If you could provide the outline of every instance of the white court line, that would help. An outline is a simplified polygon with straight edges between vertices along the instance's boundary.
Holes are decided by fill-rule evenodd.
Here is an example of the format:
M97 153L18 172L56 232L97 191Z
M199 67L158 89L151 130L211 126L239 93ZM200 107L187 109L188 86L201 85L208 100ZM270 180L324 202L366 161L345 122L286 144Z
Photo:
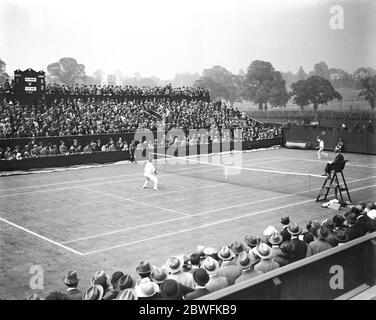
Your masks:
M288 160L300 160L312 162L325 163L327 163L319 160L310 159L298 158L284 157L280 157ZM376 167L371 166L359 165L355 164L351 164L351 162L349 159L349 163L346 164L346 166L354 167L367 168L372 169L376 169Z
M189 228L181 230L160 235L144 239L134 241L113 246L84 253L82 255L90 255L96 253L110 250L139 243L158 239L178 234L200 229L205 228L224 223L245 218L263 213L271 212L302 204L314 201L313 199L309 199L291 204L274 208L263 210L252 213L239 216L210 223L209 223L196 227ZM376 187L376 184L372 185L351 190L353 191L363 190L367 188Z
M125 228L107 232L99 234L92 236L84 237L63 242L64 244L81 241L90 239L119 233L130 230L147 227L153 226L166 223L173 222L189 218L213 213L229 209L246 206L248 205L260 203L268 201L291 197L293 196L297 196L301 194L307 193L307 191L303 191L295 194L284 195L272 197L266 198L268 199L263 199L246 203L242 203L237 205L233 205L228 207L216 209L211 210L195 214L185 217L176 218L163 220L157 222ZM348 184L361 181L366 180L373 178L376 178L376 176L372 177L359 179L354 181L348 182ZM321 188L315 188L310 191L316 191L322 189ZM356 190L358 189L353 189Z
M100 191L84 187L76 187L78 188L96 193L112 197L122 200L124 200L136 203L140 205L148 206L151 207L165 211L169 211L175 213L186 216L190 216L190 215L177 210L161 207L152 205L148 203L141 202L131 199L119 196L113 194Z
M42 193L54 191L68 190L74 188L82 186L71 186L67 187L57 188L43 190L29 191L31 192L14 193L10 194L0 195L0 198L14 196L26 195L31 194ZM133 176L137 175L138 178L129 179L123 180L125 179L119 180L102 182L83 185L83 187L90 186L102 185L116 183L125 183L131 181L143 180L144 178L140 176L142 173L134 173L136 174L115 176L113 177L128 176ZM217 170L217 168L212 168L214 169L203 170L187 171L187 173L204 172ZM254 161L256 162L263 161L265 164L267 161L259 159L253 159L249 160L242 161L244 162L249 162ZM166 177L179 175L179 173L171 173L162 176ZM12 189L4 189L0 191L17 190L18 188ZM89 181L93 179L84 180L80 181L75 181L71 183L73 183L85 181ZM186 170L186 168L179 169L174 170L179 171ZM132 195L137 195L133 193L127 192L127 194ZM195 168L203 167L203 168L207 167L203 165L202 166L198 166ZM26 188L33 188L39 186L34 186L32 187L23 187ZM103 179L101 178L97 178L93 180ZM70 182L64 182L63 184L67 184ZM272 162L281 161L279 160L275 160Z
M28 233L44 240L55 245L65 249L79 255L84 255L84 254L78 251L66 246L65 245L50 239L28 229L20 226L3 218L0 217L0 221L2 221L12 226Z

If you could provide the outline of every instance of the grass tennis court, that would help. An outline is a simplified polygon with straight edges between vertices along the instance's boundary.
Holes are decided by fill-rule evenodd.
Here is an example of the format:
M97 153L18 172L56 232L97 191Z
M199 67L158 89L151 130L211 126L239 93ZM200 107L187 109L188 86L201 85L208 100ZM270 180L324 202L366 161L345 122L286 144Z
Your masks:
M269 224L279 228L280 217L286 215L303 226L311 219L323 219L335 215L335 211L323 208L314 200L318 192L319 181L312 184L309 193L285 175L279 174L272 175L260 186L259 181L266 178L264 173L255 171L247 176L241 173L230 180L207 178L207 173L213 170L210 176L217 172L211 165L199 165L194 169L182 166L172 173L167 170L159 175L160 190L142 189L144 163L132 164L120 164L34 174L6 176L0 177L0 299L25 299L32 291L29 286L31 266L40 265L44 271L44 286L43 295L49 290L65 288L61 280L68 270L76 270L81 280L79 287L85 289L89 284L89 280L96 271L103 270L110 274L117 270L136 275L135 268L141 260L147 260L156 265L163 265L170 254L191 253L200 244L217 248L243 238L247 234L260 234ZM241 160L235 164L245 168L321 175L327 159L317 160L316 151L278 149L241 153ZM353 202L376 200L376 156L344 153L345 158L350 160L344 172ZM207 161L208 156L201 156L198 160ZM329 159L334 159L334 153L329 152ZM293 184L299 192L291 192Z

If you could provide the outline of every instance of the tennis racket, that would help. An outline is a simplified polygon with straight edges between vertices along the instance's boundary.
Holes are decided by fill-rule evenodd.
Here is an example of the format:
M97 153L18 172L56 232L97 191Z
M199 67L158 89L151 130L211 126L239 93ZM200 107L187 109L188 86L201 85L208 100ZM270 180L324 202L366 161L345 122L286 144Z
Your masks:
M160 164L156 169L156 173L161 172L159 171L163 170L164 167L163 164Z

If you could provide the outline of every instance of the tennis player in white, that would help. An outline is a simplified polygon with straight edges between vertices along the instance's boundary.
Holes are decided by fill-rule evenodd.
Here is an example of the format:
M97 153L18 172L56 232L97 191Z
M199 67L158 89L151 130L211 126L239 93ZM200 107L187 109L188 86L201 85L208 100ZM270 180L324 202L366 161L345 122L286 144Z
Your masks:
M319 159L321 159L321 155L326 155L324 156L328 157L328 154L322 151L324 151L324 142L322 138L321 140L319 135L317 138L317 140L319 143L318 158Z
M158 179L155 175L157 174L157 171L153 164L153 160L154 159L150 158L149 159L146 163L144 169L144 173L145 181L143 187L145 189L149 181L153 181L153 189L157 191L158 189Z

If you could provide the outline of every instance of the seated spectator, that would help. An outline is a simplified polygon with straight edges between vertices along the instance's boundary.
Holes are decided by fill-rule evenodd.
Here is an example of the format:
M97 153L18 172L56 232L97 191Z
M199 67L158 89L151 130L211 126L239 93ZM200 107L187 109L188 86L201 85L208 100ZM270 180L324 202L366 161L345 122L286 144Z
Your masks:
M288 241L284 241L286 242L281 243L280 247L281 251L281 253L274 257L273 260L278 263L281 267L293 262L292 253L292 246L290 242Z
M103 293L102 297L111 291L111 289L108 282L108 277L104 271L103 270L101 271L97 271L94 275L91 280L91 284L94 285L98 285L102 287L103 289Z
M346 231L347 230L341 229L340 229L336 231L336 235L338 243L338 247L339 246L349 241L349 237Z
M103 289L104 288L100 285L93 284L83 293L82 300L102 300L104 292Z
M210 292L206 287L206 286L209 281L209 276L206 271L205 269L198 269L194 270L193 274L194 284L195 282L194 290L191 292L184 295L184 300L192 300L206 295L210 293Z
M165 269L154 266L153 267L150 276L151 280L158 284L159 286L160 287L162 283L166 280L168 276L168 272Z
M63 280L64 284L68 287L65 294L65 300L82 300L82 295L83 293L77 288L79 281L76 271L69 271Z
M130 275L124 275L122 271L117 271L112 274L112 275L110 279L111 287L103 297L103 300L114 300L119 294L122 291L129 288L133 288L134 284L134 282Z
M137 294L136 293L134 289L128 288L126 289L121 291L116 298L116 300L138 300Z
M320 227L321 226L320 222L316 220L311 220L306 226L307 231L303 236L303 241L308 244L316 239L317 239L318 235L317 236L317 231Z
M242 252L246 249L243 243L236 241L233 243L232 243L230 247L233 252L234 253L236 257L235 258L235 262L237 263L238 258L241 252Z
M264 273L271 271L278 268L279 266L280 265L276 262L272 260L272 250L270 246L264 243L260 243L256 248L255 251L257 255L261 258L261 261L254 266L254 270L257 271Z
M160 289L158 285L149 278L142 278L135 286L135 292L138 298L138 300L161 300L162 298L161 294L160 293Z
M245 238L244 239L248 247L251 249L255 248L260 242L260 240L258 236L254 236L250 235L249 236L245 236Z
M235 255L229 247L226 246L221 248L221 249L218 253L218 257L221 259L222 263L218 271L218 276L222 276L226 278L229 284L230 285L234 284L237 277L238 278L242 272L242 268L235 262Z
M137 267L136 266L136 271L140 277L141 278L137 280L136 283L140 281L140 279L145 278L150 278L151 272L151 267L149 262L147 261L141 261Z
M276 257L276 256L281 254L280 244L282 243L283 239L283 237L278 233L273 233L273 234L269 236L268 241L271 246L272 252L272 258Z
M162 284L160 288L161 292L161 295L164 300L183 300L183 296L184 296L188 293L193 291L193 289L180 284L180 283L172 279L166 279ZM197 269L200 270L202 269Z
M173 256L169 257L165 265L166 270L171 274L168 275L168 279L172 279L187 287L192 288L194 288L194 284L193 277L192 273L183 271L184 260L183 256L179 255L181 256Z
M324 251L329 249L333 247L332 246L327 240L328 236L329 236L329 232L328 228L324 225L318 229L318 239L314 240L314 241L309 243L307 249L306 255L307 257Z
M359 223L357 219L360 214L359 210L355 208L352 208L351 211L345 214L346 224L348 227L346 230L347 235L349 239L349 241L353 240L366 234L367 231L365 229L363 225Z
M196 269L200 268L200 261L201 263L200 254L198 253L192 253L190 256L190 261L192 268L191 267L191 272L192 272Z
M202 268L205 269L208 274L210 279L208 283L206 284L206 288L211 292L213 292L221 289L228 286L228 282L226 277L218 275L219 266L219 262L211 257L208 257L204 260Z
M292 257L294 261L297 261L306 257L307 247L306 243L298 238L298 237L302 232L302 230L300 226L293 222L290 222L287 228L287 231L291 234L291 238L290 242L292 247L291 254Z
M244 251L240 253L238 261L239 264L242 268L242 272L240 276L235 280L235 283L239 283L257 276L263 274L263 272L258 270L254 270L254 265L252 260L249 255Z

